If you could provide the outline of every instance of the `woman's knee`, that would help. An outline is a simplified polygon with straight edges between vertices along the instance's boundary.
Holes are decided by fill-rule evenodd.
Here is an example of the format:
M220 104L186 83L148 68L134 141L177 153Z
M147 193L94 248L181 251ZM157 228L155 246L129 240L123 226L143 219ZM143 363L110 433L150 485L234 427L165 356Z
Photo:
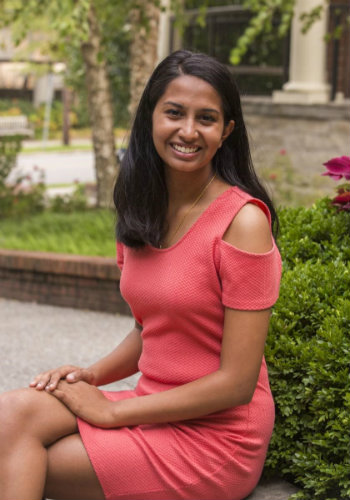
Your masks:
M15 435L22 436L29 434L34 437L38 437L43 443L51 444L51 439L57 439L66 433L73 432L76 427L76 420L69 410L53 396L43 391L38 391L31 388L25 388L8 392L0 395L0 432L2 437L10 437Z
M0 431L2 435L6 437L10 433L16 432L23 429L26 423L35 409L36 402L35 400L27 389L20 389L0 394Z

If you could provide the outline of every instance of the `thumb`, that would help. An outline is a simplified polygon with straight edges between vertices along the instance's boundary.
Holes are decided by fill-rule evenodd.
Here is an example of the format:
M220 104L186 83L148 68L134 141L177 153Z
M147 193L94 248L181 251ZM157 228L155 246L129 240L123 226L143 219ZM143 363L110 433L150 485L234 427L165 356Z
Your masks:
M68 374L67 373L66 380L69 382L76 382L80 380L81 380L81 370L77 371L74 371Z

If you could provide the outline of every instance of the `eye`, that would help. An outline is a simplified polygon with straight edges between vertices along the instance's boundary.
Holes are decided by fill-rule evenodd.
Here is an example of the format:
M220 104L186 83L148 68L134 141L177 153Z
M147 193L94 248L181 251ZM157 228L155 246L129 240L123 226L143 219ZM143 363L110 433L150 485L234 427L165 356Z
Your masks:
M167 110L166 109L165 114L172 118L176 118L181 116L181 114L179 110L172 108L171 108Z
M208 124L216 122L216 118L212 115L208 114L203 114L199 116L200 121L201 121Z

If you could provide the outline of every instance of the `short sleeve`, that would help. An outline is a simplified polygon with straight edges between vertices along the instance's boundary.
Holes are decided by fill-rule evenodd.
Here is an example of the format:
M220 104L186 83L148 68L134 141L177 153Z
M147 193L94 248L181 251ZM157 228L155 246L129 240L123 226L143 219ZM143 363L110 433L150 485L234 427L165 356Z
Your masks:
M123 244L117 241L117 246L116 244L117 250L117 264L120 270L121 271L122 271L124 260L124 248Z
M224 306L234 309L247 310L257 310L266 309L272 306L276 301L278 297L282 266L279 251L274 241L273 248L269 251L265 253L252 253L241 250L220 239L218 243L219 265L219 275L221 280L222 290L222 302Z

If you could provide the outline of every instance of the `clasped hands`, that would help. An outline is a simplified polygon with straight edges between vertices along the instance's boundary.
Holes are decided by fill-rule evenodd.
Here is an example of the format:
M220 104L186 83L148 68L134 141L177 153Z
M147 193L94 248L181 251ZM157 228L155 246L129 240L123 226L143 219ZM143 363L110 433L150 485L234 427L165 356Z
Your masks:
M44 391L62 402L72 413L91 424L100 427L106 428L117 427L114 416L116 403L108 400L98 388L94 386L95 379L93 373L88 369L84 369L71 365L67 365L59 368L42 373L35 377L30 384L31 387L39 391Z

